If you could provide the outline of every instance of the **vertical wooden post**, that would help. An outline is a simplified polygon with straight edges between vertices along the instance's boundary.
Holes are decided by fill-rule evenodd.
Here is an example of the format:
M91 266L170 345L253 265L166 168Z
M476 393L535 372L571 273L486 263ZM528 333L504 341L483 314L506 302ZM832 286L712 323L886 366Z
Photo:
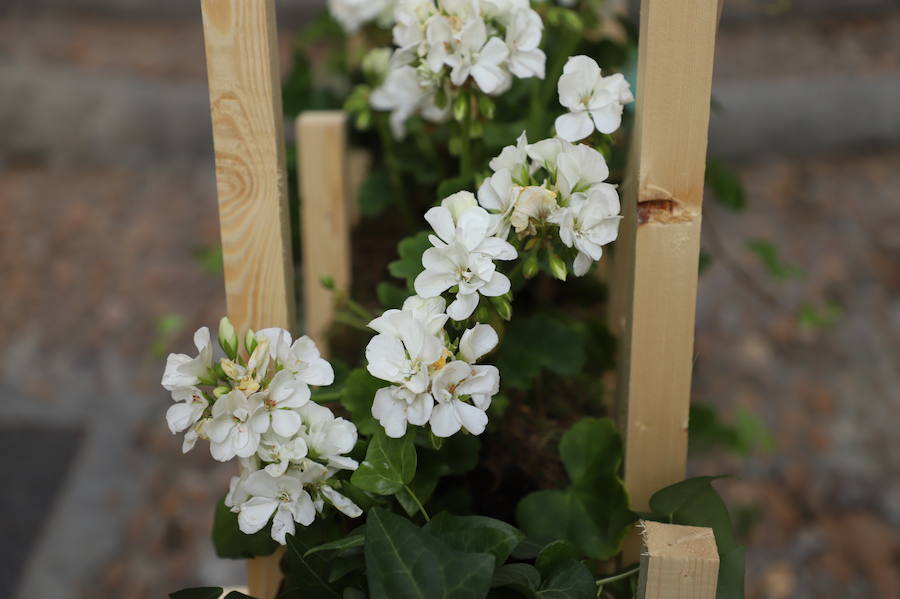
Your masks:
M636 117L629 174L623 187L623 222L616 250L611 326L620 339L617 395L623 432L626 439L625 480L635 510L646 511L652 492L684 478L685 470L701 216L715 35L718 18L718 0L642 0L641 11Z
M229 317L240 331L275 326L294 329L294 284L291 266L289 217L287 204L283 122L278 63L274 0L201 0L215 153L219 210ZM279 560L281 551L272 556L248 560L248 592L259 599L270 599L275 596L280 580Z
M310 111L300 115L296 122L296 134L298 146L298 173L300 177L305 328L323 352L327 352L327 332L334 314L334 294L320 284L322 277L331 277L336 289L349 291L351 281L350 238L351 218L348 203L350 199L346 143L345 114L340 111Z
M719 561L714 535L712 529L648 522L640 522L643 529L637 599L714 599L716 595Z

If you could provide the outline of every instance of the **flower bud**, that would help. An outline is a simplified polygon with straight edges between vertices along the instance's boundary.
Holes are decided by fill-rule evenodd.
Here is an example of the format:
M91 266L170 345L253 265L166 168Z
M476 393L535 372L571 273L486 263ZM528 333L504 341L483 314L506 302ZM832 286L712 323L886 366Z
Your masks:
M327 275L323 275L319 280L321 285L326 289L330 290L334 290L335 286L334 280L331 276Z
M551 274L556 278L562 281L565 281L567 277L567 268L565 263L559 256L554 253L550 253L548 260Z
M509 301L502 297L491 297L490 300L498 314L501 318L507 321L511 320L512 314L512 307Z
M214 398L218 398L229 393L232 389L227 386L217 386L213 391Z
M536 254L533 253L528 255L523 264L523 268L522 269L523 275L526 279L530 279L534 277L538 272L539 268L539 264L538 259Z
M380 85L387 74L392 53L391 48L377 48L370 51L363 59L361 63L362 72L370 83L374 85Z
M232 359L236 357L238 349L238 341L234 327L227 317L223 317L220 321L219 325L218 334L219 345L228 357Z
M468 98L467 94L461 94L455 99L453 106L453 111L454 119L459 122L463 121L466 117L469 109Z
M257 339L255 333L252 329L249 329L246 334L244 340L244 346L248 354L252 354L257 346Z

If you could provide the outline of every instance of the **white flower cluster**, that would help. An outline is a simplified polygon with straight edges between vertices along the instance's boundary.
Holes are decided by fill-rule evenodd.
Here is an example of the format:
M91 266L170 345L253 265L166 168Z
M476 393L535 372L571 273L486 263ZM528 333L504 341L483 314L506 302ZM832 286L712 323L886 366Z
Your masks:
M488 419L486 412L493 396L499 391L499 371L495 366L474 364L478 359L493 349L498 343L498 335L490 325L477 324L463 333L455 344L444 329L448 316L445 312L446 301L439 296L427 299L414 295L406 300L401 310L389 310L368 325L378 333L369 343L365 351L369 373L393 384L377 390L371 413L380 422L388 436L398 438L406 434L407 425L429 426L436 437L448 437L464 429L475 436L484 432Z
M165 415L172 433L185 432L183 452L191 450L198 439L209 439L211 456L220 462L240 458L241 474L233 479L225 504L237 513L240 530L249 535L260 530L272 520L272 538L284 545L286 534L294 534L296 522L307 527L324 508L326 502L350 517L360 516L361 509L335 489L340 485L332 477L341 470L355 470L358 463L345 455L356 445L357 431L353 423L334 416L330 409L311 401L310 385L330 385L335 377L331 365L321 357L314 341L304 336L292 342L290 334L283 329L271 328L246 335L245 346L250 355L245 362L239 355L237 338L230 323L224 318L219 329L220 343L228 356L214 362L209 328L200 328L193 337L199 355L169 354L162 382L163 387L171 392L175 402Z
M558 227L559 237L564 246L578 250L573 265L574 275L581 276L587 272L592 261L600 260L603 246L615 240L621 218L618 194L615 186L605 182L609 172L605 159L598 151L586 145L571 143L561 138L551 138L529 145L524 132L514 146L508 146L489 163L494 174L484 180L478 192L478 203L489 212L494 223L491 232L505 239L512 228L520 239L543 234L552 226Z
M377 22L380 27L390 27L393 23L393 12L397 0L328 0L328 8L331 15L347 33L354 33L358 31L365 25L372 22Z
M404 134L404 122L417 112L430 121L441 121L446 117L459 89L471 80L483 94L498 95L510 88L513 78L544 77L546 57L540 46L543 30L542 20L526 0L399 0L394 13L393 42L397 46L390 63L390 68L381 85L369 97L374 109L391 112L391 125L395 136L401 138Z
M634 100L629 84L622 74L617 73L604 77L596 61L586 56L579 55L568 58L558 82L559 102L570 111L557 118L555 125L558 136L570 142L582 140L592 134L595 129L601 133L610 134L620 127L624 105Z

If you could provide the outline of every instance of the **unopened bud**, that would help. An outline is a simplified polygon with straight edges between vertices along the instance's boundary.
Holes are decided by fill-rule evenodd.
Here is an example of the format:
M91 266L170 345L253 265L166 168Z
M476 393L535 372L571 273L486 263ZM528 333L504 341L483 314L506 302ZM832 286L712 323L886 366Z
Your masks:
M248 354L252 354L257 346L257 339L254 331L250 328L245 335L244 342L244 346Z
M236 357L238 349L238 341L236 335L235 328L227 317L223 317L220 321L219 325L218 334L219 345L228 357L232 359Z
M329 290L334 290L335 286L334 280L331 276L327 275L323 275L320 279L320 284L325 288Z
M455 99L453 106L453 112L455 120L459 122L463 121L466 117L469 109L468 100L468 96L465 94L461 94Z
M227 386L217 386L213 391L214 398L218 398L229 393L232 389Z
M565 281L567 277L567 268L565 263L559 256L552 252L549 256L549 267L552 275L556 278L562 281Z
M526 279L530 279L534 277L538 272L539 268L539 264L538 259L536 254L530 254L524 261L522 269L523 275Z
M512 316L512 307L509 301L502 297L493 297L489 299L500 317L508 322Z

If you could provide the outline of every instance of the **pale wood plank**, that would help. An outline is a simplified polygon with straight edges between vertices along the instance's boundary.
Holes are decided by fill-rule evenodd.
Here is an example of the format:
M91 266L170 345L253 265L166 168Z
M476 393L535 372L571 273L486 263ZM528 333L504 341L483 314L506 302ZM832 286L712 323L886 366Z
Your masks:
M646 521L642 523L642 544L637 599L714 599L716 595L719 561L714 535L712 529L659 523Z
M630 168L623 190L623 221L615 254L611 325L620 340L617 396L621 425L626 438L625 479L635 510L646 511L651 493L684 478L687 448L687 433L702 200L718 0L642 0L636 116Z
M229 317L239 331L275 326L294 329L294 283L292 273L285 167L284 138L278 62L274 0L201 0L215 153L218 196ZM247 560L248 592L259 599L272 599L282 579L278 565L281 551L272 556Z
M305 327L307 332L316 342L323 353L327 353L327 332L334 315L334 293L321 285L322 276L330 277L338 290L349 291L351 281L350 242L351 219L349 207L348 164L346 142L346 115L340 111L310 111L300 115L296 122L298 153L298 171L300 179L301 203Z

